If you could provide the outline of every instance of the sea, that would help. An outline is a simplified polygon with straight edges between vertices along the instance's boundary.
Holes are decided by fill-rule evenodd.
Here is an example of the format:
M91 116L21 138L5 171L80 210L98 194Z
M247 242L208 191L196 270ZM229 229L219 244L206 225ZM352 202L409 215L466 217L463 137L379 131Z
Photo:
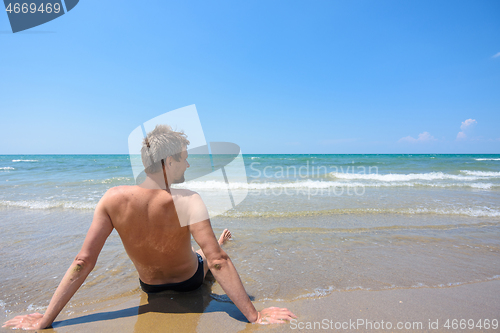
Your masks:
M232 205L221 210L207 204L213 228L217 236L228 227L234 236L224 247L234 264L249 295L255 300L268 301L274 304L298 299L317 298L344 291L422 288L445 288L500 279L500 155L454 154L366 154L245 154L240 157L243 167L236 171L226 167L223 179L215 177L198 177L192 172L187 182L176 186L196 191L208 202L224 197L228 192L233 196ZM92 220L93 210L104 193L111 187L136 184L140 180L132 172L130 155L2 155L0 159L0 307L6 317L29 311L44 311L55 289L80 248ZM81 306L91 307L102 302L140 295L138 276L122 245L117 233L113 231L102 251L96 267L79 291L63 311L69 315ZM209 285L213 301L229 302L219 284L211 280ZM191 154L188 159L192 169L207 158ZM236 181L230 181L235 171L238 177Z

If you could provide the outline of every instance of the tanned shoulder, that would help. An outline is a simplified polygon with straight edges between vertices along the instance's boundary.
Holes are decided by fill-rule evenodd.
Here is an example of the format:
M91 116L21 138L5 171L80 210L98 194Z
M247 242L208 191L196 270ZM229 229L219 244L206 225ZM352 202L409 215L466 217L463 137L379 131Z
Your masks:
M129 197L133 194L132 191L132 187L130 186L119 186L111 188L104 194L104 195L101 200L105 207L110 208L111 208L122 203L126 202Z

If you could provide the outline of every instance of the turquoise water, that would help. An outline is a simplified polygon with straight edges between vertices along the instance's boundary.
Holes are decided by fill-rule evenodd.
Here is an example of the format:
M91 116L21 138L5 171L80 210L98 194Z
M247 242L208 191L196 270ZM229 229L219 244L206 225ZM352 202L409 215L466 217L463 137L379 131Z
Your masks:
M453 214L465 213L480 216L500 216L500 155L279 155L243 155L247 181L230 182L229 187L232 191L248 191L247 199L237 209L240 215L263 210L262 201L271 197L278 203L272 210L278 212L362 208L370 209L381 208L379 203L374 206L373 197L385 197L394 201L394 205L383 204L382 209L415 212L424 209ZM135 184L128 155L0 155L0 206L39 209L63 208L68 209L93 209L107 189L114 186ZM224 181L205 179L201 181L196 179L179 186L215 194L228 187ZM196 174L198 162L206 158L191 154L189 158L191 165L186 174ZM402 196L406 201L398 200ZM363 203L354 205L354 201Z

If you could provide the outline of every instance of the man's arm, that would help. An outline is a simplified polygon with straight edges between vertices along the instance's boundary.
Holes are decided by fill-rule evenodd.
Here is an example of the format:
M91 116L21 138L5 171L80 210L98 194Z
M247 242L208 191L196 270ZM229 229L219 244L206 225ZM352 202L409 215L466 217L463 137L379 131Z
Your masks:
M49 327L63 308L79 288L93 269L97 261L98 256L107 238L112 231L113 227L111 220L106 210L105 204L107 195L105 195L98 204L95 211L92 223L84 241L83 246L64 276L54 294L44 315L38 313L22 316L18 316L11 320L5 322L3 327L7 327L27 329L41 329Z
M246 292L236 270L229 257L219 245L214 234L209 220L195 223L189 226L191 232L195 240L201 248L207 259L209 268L216 279L228 296L243 314L249 322L255 322L263 324L272 323L284 323L284 320L290 320L297 317L285 308L279 308L275 307L267 308L259 312L255 309Z

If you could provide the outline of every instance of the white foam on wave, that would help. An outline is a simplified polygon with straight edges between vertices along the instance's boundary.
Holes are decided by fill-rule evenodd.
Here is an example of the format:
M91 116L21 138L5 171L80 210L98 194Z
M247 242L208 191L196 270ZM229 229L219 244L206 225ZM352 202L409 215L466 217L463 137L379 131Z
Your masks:
M12 160L12 162L38 162L38 160L25 160L20 159L16 160Z
M460 172L466 174L466 175L482 177L491 177L496 178L500 177L500 172L481 171L462 170L460 170Z
M345 186L346 187L359 187L364 185L361 183L346 183L330 181L321 181L305 180L307 181L285 182L252 182L248 183L240 182L232 182L228 184L224 182L216 181L192 181L181 184L176 184L174 188L184 188L196 190L208 189L209 190L224 190L229 189L233 190L244 189L255 190L279 188L325 188Z
M500 217L500 211L485 206L483 207L475 207L463 208L463 207L435 209L425 208L411 208L395 209L391 208L381 209L376 208L356 209L352 210L352 212L364 213L415 214L459 215L474 217ZM97 202L48 201L16 201L0 200L0 206L15 207L41 210L62 208L63 209L92 210L96 208ZM222 214L227 216L238 217L264 217L270 214L278 216L282 213L277 212L259 211L250 211L244 212L240 211L232 212L225 212L209 211L209 215L213 216ZM340 208L339 213L345 212ZM330 214L336 214L333 210ZM305 213L299 211L297 214ZM283 212L284 215L290 212Z
M432 215L452 215L476 217L500 217L500 211L487 207L471 208L444 208L440 209L418 208L402 208L398 209L392 208L379 208L351 209L341 209L310 211L299 211L295 212L283 211L228 211L223 213L224 216L241 218L246 217L286 217L295 216L318 215L356 214L387 214Z
M416 186L449 188L447 187L470 187L480 189L490 189L496 185L492 183L482 183L478 182L472 183L459 182L451 183L427 183L420 181L397 181L371 182L331 181L324 181L304 180L306 181L284 182L249 182L251 183L235 182L228 183L217 181L192 181L181 184L175 184L172 188L181 188L195 190L199 190L226 191L228 188L232 190L246 190L285 189L312 189L345 188L374 187L411 187Z
M448 282L450 283L438 284L437 287L444 288L449 287L453 287L463 285L468 283L466 282Z
M459 187L470 187L476 189L490 190L492 187L499 186L492 183L429 183L415 182L408 186L412 186L435 187L442 188ZM399 183L390 183L390 185L385 185L388 186L395 186L393 187L402 186L406 186ZM369 187L369 185L365 186Z
M355 180L353 179L366 180L372 180L386 182L406 181L423 180L429 181L436 180L449 180L472 181L480 179L483 179L487 176L472 176L456 175L448 174L441 172L420 173L400 174L368 174L346 173L333 172L329 174L332 178Z
M120 183L128 183L133 184L134 180L134 178L128 177L112 177L114 178L103 179L105 180L100 179L94 180L96 179L91 179L85 180L82 182L88 182L96 184L101 184Z
M491 183L473 183L469 185L471 186L469 187L475 188L487 190L491 189L494 185Z
M467 208L445 209L430 209L424 208L412 209L408 209L408 213L413 214L427 214L450 215L462 215L474 217L500 217L500 211L495 210L487 207L482 207L485 209L477 208Z
M0 206L14 207L45 210L44 209L60 208L79 209L83 210L88 209L95 209L97 203L85 202L57 201L36 201L26 200L18 201L0 200Z
M353 291L360 290L365 291L378 290L379 288L374 289L357 285L359 286L349 286L342 288L337 288L330 286L327 288L316 288L313 292L304 294L293 298L293 300L312 298L316 298L328 296L334 292L341 291ZM460 281L444 283L440 283L435 285L429 285L419 282L409 287L410 289L433 288L442 288L453 287L463 285L470 283L497 280L500 278L500 275L496 275L492 277L488 277L481 279L477 279L470 281ZM389 285L391 286L384 286L380 287L380 290L392 290L394 289L409 288L404 286L398 286L394 284ZM265 300L274 301L281 301L281 299L278 300L266 298Z
M500 161L500 158L477 158L474 160L479 161Z
M15 168L11 167L1 167L0 170L15 170Z
M331 294L332 292L340 290L332 286L327 287L329 288L318 288L314 289L314 291L310 293L303 294L293 298L293 300L299 299L310 298L314 298L327 296ZM358 287L352 287L353 290L363 290L364 288L360 286L356 286Z

